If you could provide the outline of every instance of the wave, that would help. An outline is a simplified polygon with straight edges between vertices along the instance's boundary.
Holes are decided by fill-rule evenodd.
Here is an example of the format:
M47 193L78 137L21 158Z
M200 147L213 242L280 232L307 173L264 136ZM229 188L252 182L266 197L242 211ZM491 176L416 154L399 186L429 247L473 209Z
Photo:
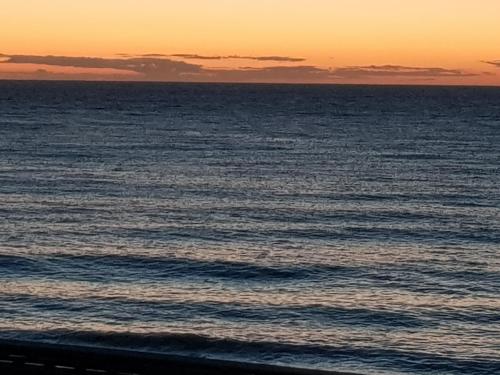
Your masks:
M118 320L118 315L124 320L131 319L144 322L160 320L168 321L185 319L186 315L194 319L212 319L216 321L244 324L247 322L267 324L273 323L279 326L300 319L304 322L329 329L336 327L366 328L377 327L384 329L401 330L407 328L429 328L439 326L439 319L460 321L467 323L479 321L483 324L493 324L500 321L494 311L443 313L439 311L431 311L426 314L417 315L402 311L392 311L350 307L309 305L297 306L284 305L275 306L233 302L202 301L150 300L134 300L115 296L83 297L53 297L32 295L20 292L2 297L3 305L11 307L5 310L0 305L0 311L7 316L12 316L29 318L33 316L33 311L40 315L57 316L62 315L79 321L92 318L97 310L100 311L100 317L113 317Z
M323 286L342 282L345 286L351 283L359 285L361 281L370 282L372 286L395 288L417 292L443 294L491 293L497 295L500 288L500 272L495 270L479 269L448 269L440 265L429 262L425 268L421 264L385 265L374 266L307 263L272 264L229 261L225 260L207 260L187 258L132 255L83 255L57 254L50 256L21 256L0 254L0 272L6 277L32 277L41 276L45 278L81 281L126 281L131 282L138 279L142 281L181 280L193 279L198 281L210 279L217 279L237 284L252 282L259 283L292 283L305 282L314 283L321 282Z
M299 345L267 341L253 342L229 339L222 339L194 334L172 333L151 333L147 334L131 333L53 330L51 331L3 331L0 336L4 338L28 341L89 346L93 347L129 349L158 353L181 354L196 357L227 359L236 359L255 362L265 358L264 363L279 363L288 362L306 367L314 367L329 370L343 364L348 364L357 369L365 367L377 368L381 364L409 373L422 371L428 374L459 374L482 375L498 373L500 369L500 359L491 357L472 356L460 358L443 354L389 349L367 346L335 346L315 344ZM314 364L307 362L310 357L316 358Z
M62 254L49 257L39 257L35 258L19 256L0 255L0 269L5 267L5 271L31 271L35 273L51 273L47 271L71 267L76 273L80 268L94 270L105 268L110 271L114 270L145 271L156 278L165 278L180 277L188 275L196 275L202 277L210 277L242 280L257 279L261 281L267 280L309 278L315 274L325 272L348 273L363 272L354 267L340 266L305 265L289 266L269 266L252 263L235 262L219 260L212 261L183 258L175 258L119 255L75 255Z

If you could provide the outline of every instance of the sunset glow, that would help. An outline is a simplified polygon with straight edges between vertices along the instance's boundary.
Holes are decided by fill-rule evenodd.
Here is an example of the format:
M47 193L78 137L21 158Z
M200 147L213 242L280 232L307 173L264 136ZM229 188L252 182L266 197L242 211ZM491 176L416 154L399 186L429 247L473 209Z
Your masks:
M484 0L479 3L469 0L372 1L368 0L198 0L170 1L148 0L25 1L3 0L0 18L0 79L96 79L180 81L364 83L379 83L500 85L500 24L498 20L500 1ZM44 60L45 56L73 57L69 60ZM86 57L100 58L89 65L81 62ZM148 64L146 70L136 64Z

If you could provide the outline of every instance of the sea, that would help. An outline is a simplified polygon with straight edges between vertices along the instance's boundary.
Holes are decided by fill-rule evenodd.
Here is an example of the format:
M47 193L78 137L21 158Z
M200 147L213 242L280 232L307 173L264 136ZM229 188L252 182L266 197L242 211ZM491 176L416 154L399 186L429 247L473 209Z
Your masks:
M0 82L0 338L123 349L368 374L500 374L500 88L474 87L299 85L4 81Z

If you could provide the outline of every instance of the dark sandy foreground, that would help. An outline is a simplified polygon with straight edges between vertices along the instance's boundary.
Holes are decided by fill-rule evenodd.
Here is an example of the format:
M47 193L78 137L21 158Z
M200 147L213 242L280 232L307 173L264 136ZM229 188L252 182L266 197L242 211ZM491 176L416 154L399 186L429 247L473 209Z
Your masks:
M107 349L60 345L0 340L0 375L37 374L43 375L54 374L86 374L93 375L106 374L117 375L196 374L210 375L214 374L271 375L354 375L350 374L330 371L309 370L266 365L248 364L228 361L214 360L122 350Z

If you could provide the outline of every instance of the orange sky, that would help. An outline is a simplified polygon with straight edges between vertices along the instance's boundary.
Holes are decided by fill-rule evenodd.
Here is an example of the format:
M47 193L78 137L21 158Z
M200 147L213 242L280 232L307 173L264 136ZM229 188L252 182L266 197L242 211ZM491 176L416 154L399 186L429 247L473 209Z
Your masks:
M484 63L500 61L500 0L494 0L235 0L22 0L2 0L0 18L0 56L0 78L195 80L305 82L372 83L487 84L500 85L500 65ZM43 57L48 55L75 57L101 57L105 61L94 61L91 68L82 65L81 60L66 61L63 67L56 61L41 65L29 60L26 56ZM162 54L166 56L146 56L148 68L138 67L136 60L131 71L115 59L129 59L144 54ZM174 54L189 54L207 56L238 56L253 58L187 59ZM190 65L173 65L163 62L157 67L157 59L183 61ZM303 58L303 61L288 61L269 57ZM287 66L288 70L268 68ZM150 69L161 69L165 71L152 73ZM13 60L13 56L25 56Z

